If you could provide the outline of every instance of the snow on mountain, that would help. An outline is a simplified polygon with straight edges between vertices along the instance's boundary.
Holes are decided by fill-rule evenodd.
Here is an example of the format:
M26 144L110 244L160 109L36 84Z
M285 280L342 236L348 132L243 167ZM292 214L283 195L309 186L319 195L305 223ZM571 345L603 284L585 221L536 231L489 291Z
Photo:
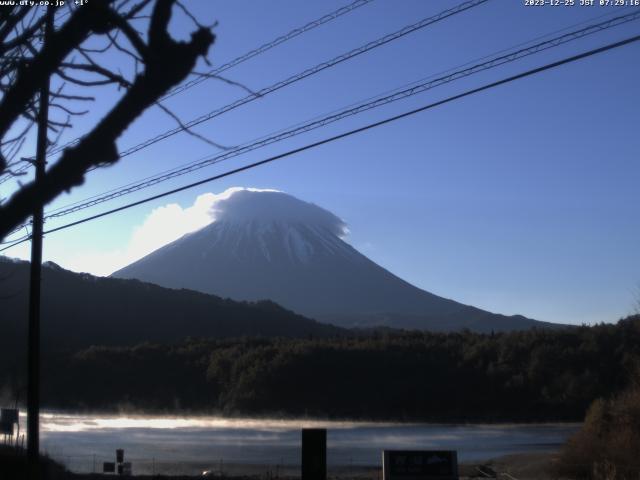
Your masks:
M239 300L269 299L306 316L345 326L364 326L385 325L394 327L451 330L466 328L483 331L520 329L542 324L520 316L508 317L488 312L437 296L414 287L371 261L343 240L347 230L344 222L329 211L281 192L235 188L215 202L210 212L215 221L198 231L188 234L114 273L114 277L135 278L172 288L187 288Z

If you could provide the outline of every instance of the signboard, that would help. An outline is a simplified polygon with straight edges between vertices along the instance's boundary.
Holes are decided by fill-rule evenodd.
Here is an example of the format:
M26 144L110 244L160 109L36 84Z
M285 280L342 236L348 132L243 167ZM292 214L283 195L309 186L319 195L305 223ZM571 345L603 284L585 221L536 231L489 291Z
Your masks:
M18 415L18 411L19 410L15 409L2 408L1 410L0 408L0 421L2 422L11 423L13 424L18 423L19 419Z
M383 453L383 474L384 480L458 480L457 451L411 451L385 450Z
M326 429L302 429L302 464L301 466L302 480L326 480Z
M103 473L115 473L115 462L104 462L103 465Z
M124 450L122 449L117 449L116 452L116 462L119 463L123 463L124 457Z
M1 420L0 421L0 434L5 435L13 435L14 425L15 424L11 422L7 422L3 419Z

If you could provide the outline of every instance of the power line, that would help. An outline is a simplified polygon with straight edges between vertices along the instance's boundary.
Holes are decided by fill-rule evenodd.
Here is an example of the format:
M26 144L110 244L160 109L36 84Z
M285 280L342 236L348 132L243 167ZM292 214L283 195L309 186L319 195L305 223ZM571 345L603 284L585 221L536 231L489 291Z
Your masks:
M203 123L239 107L263 97L306 78L386 44L450 17L485 3L490 0L468 0L456 6L429 17L423 19L413 24L404 27L397 31L379 38L305 70L226 105L194 119L182 125L166 131L120 152L120 157L125 157L183 131Z
M288 130L284 130L275 135L263 138L219 155L198 160L177 169L172 169L162 174L158 174L127 185L121 188L112 190L55 210L44 218L46 219L64 216L163 182L225 160L323 126L349 116L417 94L438 86L518 59L618 25L640 18L640 11L595 24L507 54L493 58L488 61L421 84L412 83L410 88L396 92L381 98L376 98L371 102L360 104L353 108L349 108L300 126ZM13 233L21 229L23 225L16 228Z
M604 17L615 15L618 12L608 12L539 36L529 40L498 51L492 54L483 56L437 73L432 74L425 78L404 85L400 87L349 105L340 109L335 110L324 116L333 114L358 105L370 100L374 100L379 98L419 84L422 82L453 72L461 68L524 46L551 36L594 21ZM204 161L211 157L207 156L178 167L171 168L115 188L82 199L51 210L49 213L53 213L68 209L73 206L81 204L127 188L148 180L154 179L162 175L171 173L191 165ZM285 128L251 141L245 143L235 148L243 147L277 134L282 133L292 128L300 126L323 117L322 114L306 122L300 122L293 126ZM601 29L597 31L618 25L604 26L605 21L599 24L590 26L586 29ZM623 16L612 19L616 21L620 19L628 19L625 21L631 21L638 17L629 18ZM632 7L627 7L620 10L628 10ZM110 200L110 198L104 200Z
M164 100L170 97L187 90L194 86L215 76L250 59L317 27L333 20L373 1L374 0L356 0L351 4L329 13L299 28L295 29L240 56L206 73L205 77L198 78L177 87L158 100L160 101ZM79 143L82 137L79 137L72 141L53 150L51 154L58 153L68 147ZM127 152L124 156L129 155ZM122 152L119 156L123 156Z
M205 157L185 165L127 185L57 209L47 215L46 219L61 217L149 187L223 161L324 126L350 116L410 97L428 90L483 71L497 67L606 29L640 18L640 11L620 17L617 17L552 39L493 58L488 61L433 79L412 86L403 90L348 108L318 119L251 142L218 155Z
M207 72L203 77L197 78L175 88L166 94L158 101L161 101L183 92L211 78L248 60L318 27L334 20L374 1L372 0L356 0L349 4L339 8L287 33L276 38L252 50L241 55L226 63ZM49 156L56 154L65 149L78 143L82 137L80 137L55 148L49 152ZM28 163L17 169L15 173L19 174L29 169L32 166ZM0 179L1 184L13 177L9 176ZM70 13L66 11L57 18L61 19Z
M79 225L106 216L207 183L270 163L316 147L342 139L416 114L463 98L552 69L639 41L640 34L632 37L575 55L493 82L466 91L403 113L312 143L223 173L213 176L131 203L73 222L48 230L43 233L48 234ZM26 239L14 243L1 249L0 252L4 251L26 241Z
M171 129L126 149L118 154L120 158L128 156L176 134L198 125L265 96L341 63L433 24L452 16L478 6L490 0L469 0L451 8L407 26L395 32L386 35L359 47L298 73L249 95L194 119L183 125ZM76 144L83 138L80 137L51 151L52 155L68 147ZM31 165L24 165L21 171L27 170ZM0 184L11 177L0 178ZM93 171L99 167L92 167L87 171Z
M31 239L31 235L27 234L17 239L15 239L8 241L0 241L0 245L13 244L15 244L15 242L21 243L30 239ZM16 231L12 232L13 233ZM9 248L11 247L6 247Z
M271 49L306 32L326 23L369 3L374 0L357 0L352 3L323 16L301 27L292 30L286 34L281 36L226 63L207 72L207 76L215 76L239 64ZM206 77L201 77L190 81L173 89L160 100L164 100L189 89L209 79Z
M184 124L164 132L128 148L119 153L120 158L128 156L176 134L203 123L246 104L254 101L281 89L369 51L452 16L485 3L490 0L468 0L456 6L407 26L397 31L382 37L314 66L228 104L213 110ZM56 152L80 141L80 137L72 143L60 147ZM95 170L100 167L91 167L89 171Z

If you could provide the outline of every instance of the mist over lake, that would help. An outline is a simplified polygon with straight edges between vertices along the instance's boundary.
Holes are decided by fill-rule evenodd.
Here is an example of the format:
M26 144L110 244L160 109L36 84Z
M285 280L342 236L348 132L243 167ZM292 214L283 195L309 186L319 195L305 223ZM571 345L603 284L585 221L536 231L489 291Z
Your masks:
M172 416L135 416L50 413L42 415L42 449L74 471L87 472L100 471L103 461L113 461L116 448L125 448L125 460L133 463L134 473L170 473L197 474L208 469L234 470L242 466L280 472L297 467L300 462L300 427L327 428L328 468L346 467L379 466L382 449L456 449L461 461L486 459L512 453L556 450L570 435L578 430L580 424L471 424L465 425L376 423L340 421L228 418L205 416L176 417Z

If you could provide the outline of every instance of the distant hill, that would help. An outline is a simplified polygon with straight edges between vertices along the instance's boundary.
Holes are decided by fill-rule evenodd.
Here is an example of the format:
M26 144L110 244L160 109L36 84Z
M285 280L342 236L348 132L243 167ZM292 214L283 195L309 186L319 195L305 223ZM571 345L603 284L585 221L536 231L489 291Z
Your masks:
M177 342L189 337L223 338L247 336L282 337L332 336L343 332L339 328L319 323L291 312L269 301L253 303L239 302L189 290L173 290L139 281L97 277L68 271L52 263L46 263L43 269L42 292L42 336L44 349L76 349L94 345L131 345L146 341L157 342ZM2 350L26 347L26 337L29 263L0 257L0 346Z
M429 293L410 284L367 258L343 240L346 225L331 212L281 192L238 189L214 206L215 221L202 229L187 235L161 248L111 275L120 278L135 278L171 288L187 288L240 300L268 299L305 316L344 327L367 327L384 326L393 328L444 331L467 329L478 332L523 330L535 327L550 327L555 325L529 319L521 315L507 316L489 312Z

